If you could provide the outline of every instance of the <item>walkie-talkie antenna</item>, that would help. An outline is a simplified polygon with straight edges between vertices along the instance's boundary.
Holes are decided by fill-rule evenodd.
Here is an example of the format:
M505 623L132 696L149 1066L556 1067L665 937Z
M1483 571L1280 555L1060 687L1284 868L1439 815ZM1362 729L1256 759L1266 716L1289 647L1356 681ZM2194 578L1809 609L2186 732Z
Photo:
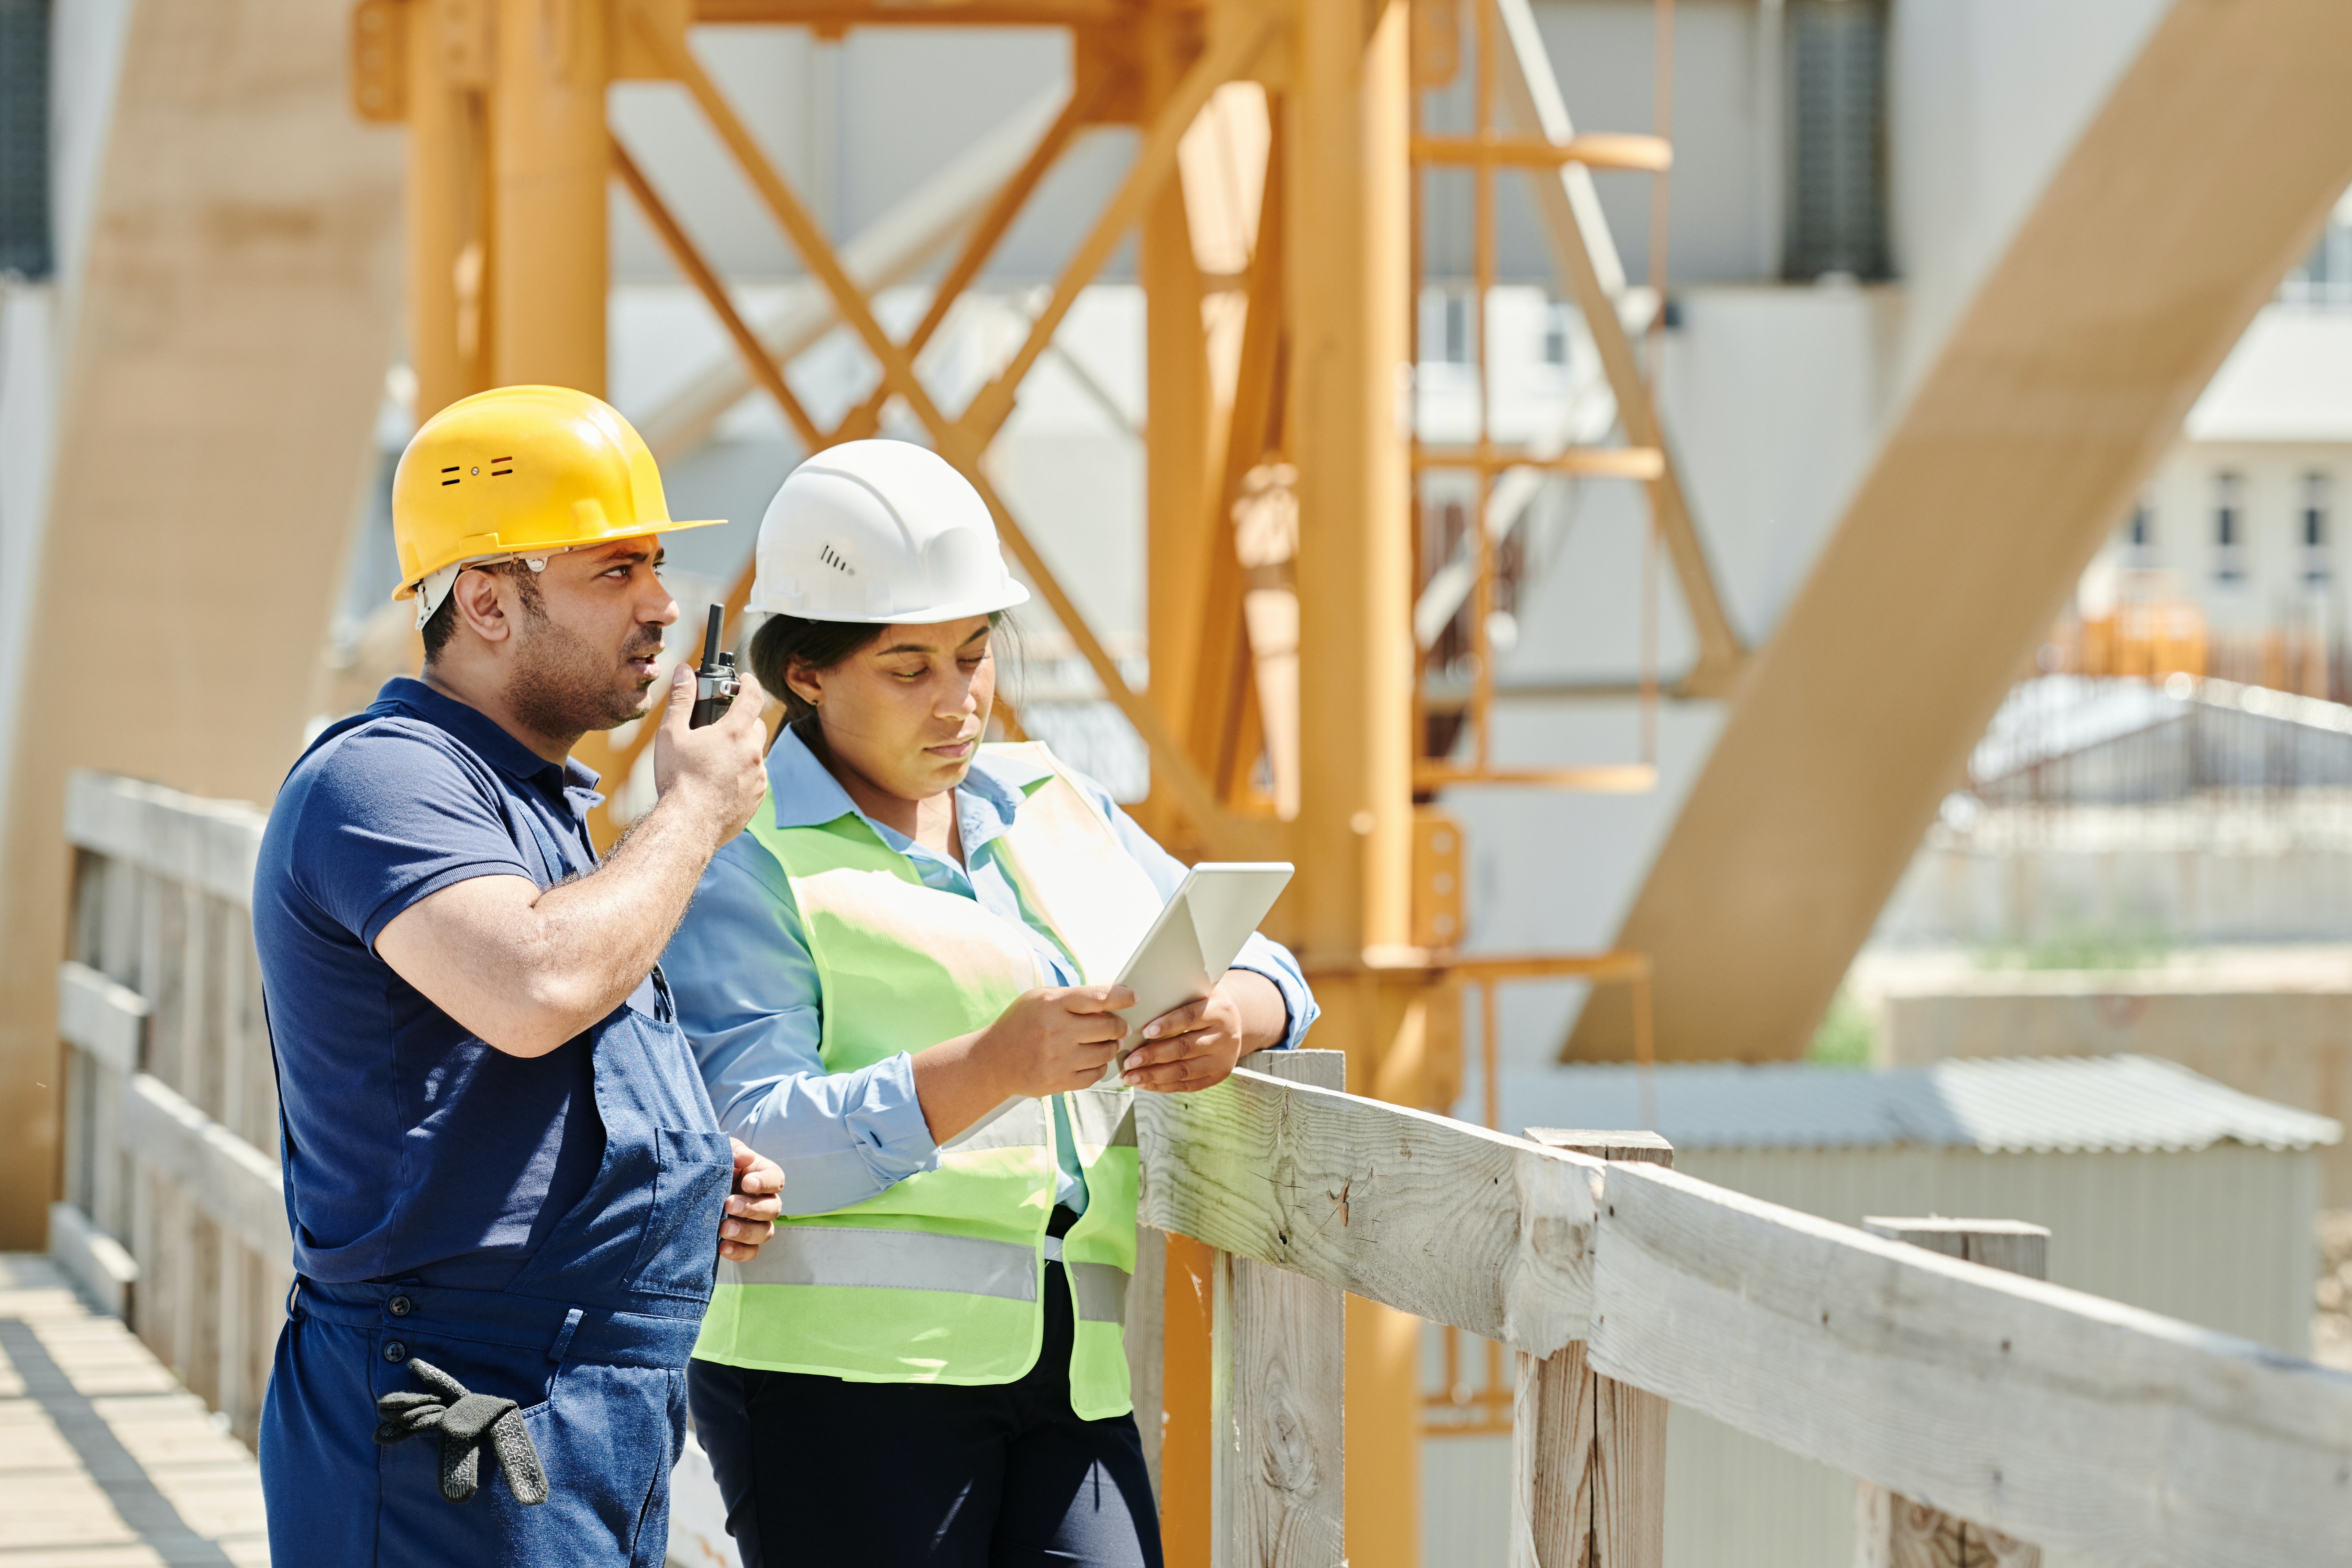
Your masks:
M698 672L702 674L715 674L718 669L724 614L724 605L714 604L709 606L704 648Z

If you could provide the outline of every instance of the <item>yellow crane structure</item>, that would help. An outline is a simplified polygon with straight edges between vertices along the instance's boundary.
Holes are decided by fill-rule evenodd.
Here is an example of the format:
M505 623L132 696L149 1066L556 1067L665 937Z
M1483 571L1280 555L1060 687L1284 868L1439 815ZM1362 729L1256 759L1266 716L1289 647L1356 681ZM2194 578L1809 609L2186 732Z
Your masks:
M1663 141L1571 128L1517 0L364 0L339 15L304 0L236 0L223 7L131 6L116 109L80 268L30 646L63 657L101 636L115 686L40 659L15 712L0 865L8 934L0 970L0 1246L38 1246L58 1163L56 981L72 858L59 834L68 767L100 767L209 795L268 798L296 743L401 290L421 415L479 387L531 380L604 390L609 190L625 189L807 447L872 433L894 401L982 489L1027 575L1150 752L1147 825L1181 853L1297 860L1302 871L1275 921L1312 973L1326 1012L1314 1043L1346 1050L1350 1088L1411 1105L1451 1105L1460 1086L1460 988L1561 973L1629 982L1638 1004L1657 964L1660 1050L1683 1057L1793 1054L2028 644L2186 405L2352 175L2352 12L2336 0L2174 0L1939 352L1774 641L1749 659L1725 615L1591 224L1590 169L1664 170ZM1460 874L1460 841L1416 797L1479 782L1641 788L1647 757L1601 773L1502 768L1486 742L1492 661L1476 659L1465 758L1425 754L1412 628L1418 475L1533 467L1640 483L1699 646L1683 691L1727 701L1727 727L1612 954L1463 958L1437 879ZM695 26L1059 27L1070 39L1069 98L1024 160L965 226L912 333L886 331L866 288L694 54ZM1131 688L991 481L989 447L1079 293L1132 234L1146 301L1150 686ZM1411 417L1417 183L1438 167L1472 172L1477 301L1494 279L1494 184L1525 177L1566 294L1588 324L1616 403L1622 444L1562 450L1421 442ZM690 100L877 369L872 395L824 430L606 117L609 88L625 79L665 81ZM961 409L940 407L916 369L921 354L1078 130L1133 126L1136 153L1013 355ZM1346 1534L1360 1564L1414 1560L1418 1320L1350 1303ZM1207 1365L1179 1244L1170 1256L1166 1495L1206 1497ZM1495 555L1484 519L1473 519L1469 638L1483 656ZM1577 1055L1635 1055L1647 1009L1588 1018ZM1423 126L1423 90L1471 72L1470 124ZM1206 1519L1169 1510L1171 1562L1207 1562ZM1265 522L1244 559L1236 522Z
M1664 170L1671 150L1645 134L1571 135L1525 3L1373 7L1335 0L1160 5L1118 0L982 0L908 7L873 0L362 0L352 16L354 103L366 118L408 128L405 280L419 416L481 387L532 381L604 390L608 190L619 183L808 450L874 433L894 402L979 489L1029 580L1150 751L1154 788L1142 815L1166 842L1197 856L1294 858L1302 871L1276 926L1300 953L1326 1009L1317 1043L1345 1049L1357 1089L1432 1108L1450 1105L1460 1086L1461 985L1547 974L1644 982L1633 954L1458 958L1459 925L1416 929L1416 885L1459 887L1459 831L1416 832L1415 792L1486 781L1645 788L1650 766L1506 771L1489 757L1487 624L1496 560L1482 503L1473 519L1471 762L1422 754L1413 642L1415 475L1452 468L1490 481L1515 466L1642 482L1695 605L1704 652L1696 684L1718 689L1738 660L1618 308L1586 246L1583 226L1598 220L1585 169ZM693 25L1058 26L1070 39L1070 93L1056 117L964 232L913 332L894 338L835 246L688 43ZM1535 452L1497 444L1424 446L1399 413L1411 384L1419 171L1467 168L1476 184L1475 331L1485 377L1484 302L1495 281L1494 185L1513 170L1535 177L1564 278L1592 328L1631 445ZM1132 689L993 482L988 450L1066 314L1131 232L1146 304L1150 687ZM688 99L877 369L872 392L831 429L820 426L653 180L607 123L607 87L624 79L669 82ZM1011 356L960 410L939 405L916 363L1078 131L1102 123L1135 127L1135 154ZM1412 1555L1419 1413L1416 1321L1360 1302L1350 1360L1351 1540ZM1207 1344L1171 1314L1164 1484L1172 1497L1204 1495ZM1475 118L1465 134L1422 133L1416 89L1443 85L1469 58ZM1203 1557L1206 1523L1173 1509L1169 1528L1176 1562ZM584 759L614 774L635 766L643 738ZM1254 516L1258 538L1246 563L1236 537ZM1253 783L1261 756L1276 777L1270 795ZM1180 1256L1171 1299L1192 1292Z

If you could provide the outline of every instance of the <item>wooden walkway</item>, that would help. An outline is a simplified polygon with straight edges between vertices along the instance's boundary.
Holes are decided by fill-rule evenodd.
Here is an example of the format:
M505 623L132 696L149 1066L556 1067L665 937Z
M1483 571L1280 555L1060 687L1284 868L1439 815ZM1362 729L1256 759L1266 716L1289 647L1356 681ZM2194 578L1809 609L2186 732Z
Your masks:
M162 1563L244 1568L268 1563L261 1490L255 1459L119 1321L90 1311L46 1258L0 1254L0 1568L150 1568Z

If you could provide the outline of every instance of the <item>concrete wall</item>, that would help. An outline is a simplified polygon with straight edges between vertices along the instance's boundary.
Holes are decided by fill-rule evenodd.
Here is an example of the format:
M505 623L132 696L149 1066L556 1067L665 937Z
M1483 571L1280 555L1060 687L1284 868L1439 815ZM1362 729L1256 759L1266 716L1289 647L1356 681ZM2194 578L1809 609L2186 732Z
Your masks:
M1984 846L1938 827L1918 852L1878 920L1872 940L1887 945L2027 946L2095 932L2154 945L2341 941L2352 929L2352 846L2333 834L2248 833L2243 843L2224 846L2200 833L2168 846L2147 833L2136 843L2060 842L2000 847ZM2147 808L2141 816L2190 816ZM2121 818L2129 808L2111 808L2103 815Z
M2312 1223L2320 1186L2316 1155L2270 1152L2229 1144L2195 1153L1987 1154L1966 1149L1884 1149L1852 1151L1683 1151L1677 1170L1776 1203L1850 1225L1867 1214L1933 1214L2027 1219L2050 1226L2052 1280L2303 1354L2307 1346L2316 1257ZM1852 1561L1853 1479L1677 1407L1668 1421L1665 1568L1842 1568ZM1500 1568L1507 1561L1510 1443L1507 1437L1446 1437L1423 1440L1423 1563L1455 1568ZM2047 1554L2048 1568L2069 1568L2075 1560Z

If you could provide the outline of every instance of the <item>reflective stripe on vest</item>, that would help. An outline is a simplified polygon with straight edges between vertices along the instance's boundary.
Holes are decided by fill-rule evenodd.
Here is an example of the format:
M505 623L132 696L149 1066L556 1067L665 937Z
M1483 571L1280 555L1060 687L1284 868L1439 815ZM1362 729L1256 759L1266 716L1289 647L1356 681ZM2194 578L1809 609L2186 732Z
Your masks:
M1034 1366L1044 1327L1039 1288L1048 1258L1060 1258L1076 1320L1069 1373L1073 1412L1084 1420L1118 1415L1130 1408L1121 1329L1135 1251L1139 1169L1131 1090L1087 1090L1062 1097L1089 1193L1087 1213L1058 1240L1044 1235L1054 1203L1055 1129L1047 1100L1010 1100L940 1148L938 1164L843 1211L783 1221L751 1264L722 1264L696 1356L722 1363L872 1381L990 1384L1014 1381ZM764 807L749 828L788 876L819 981L822 1058L828 1072L848 1072L985 1026L1043 976L1026 934L967 897L926 887L913 866L854 813L819 826L782 829ZM1159 894L1096 807L1038 745L1017 751L1050 772L1031 787L998 846L1026 914L1044 925L1088 981L1106 980L1160 909Z
M1081 1321L1124 1324L1128 1272L1109 1265L1063 1259L1060 1238L1046 1237L1042 1248L924 1232L875 1227L796 1226L781 1227L752 1261L721 1264L722 1279L733 1284L802 1285L957 1292L1028 1302L1038 1300L1037 1256L1063 1262L1075 1289L1076 1315Z

